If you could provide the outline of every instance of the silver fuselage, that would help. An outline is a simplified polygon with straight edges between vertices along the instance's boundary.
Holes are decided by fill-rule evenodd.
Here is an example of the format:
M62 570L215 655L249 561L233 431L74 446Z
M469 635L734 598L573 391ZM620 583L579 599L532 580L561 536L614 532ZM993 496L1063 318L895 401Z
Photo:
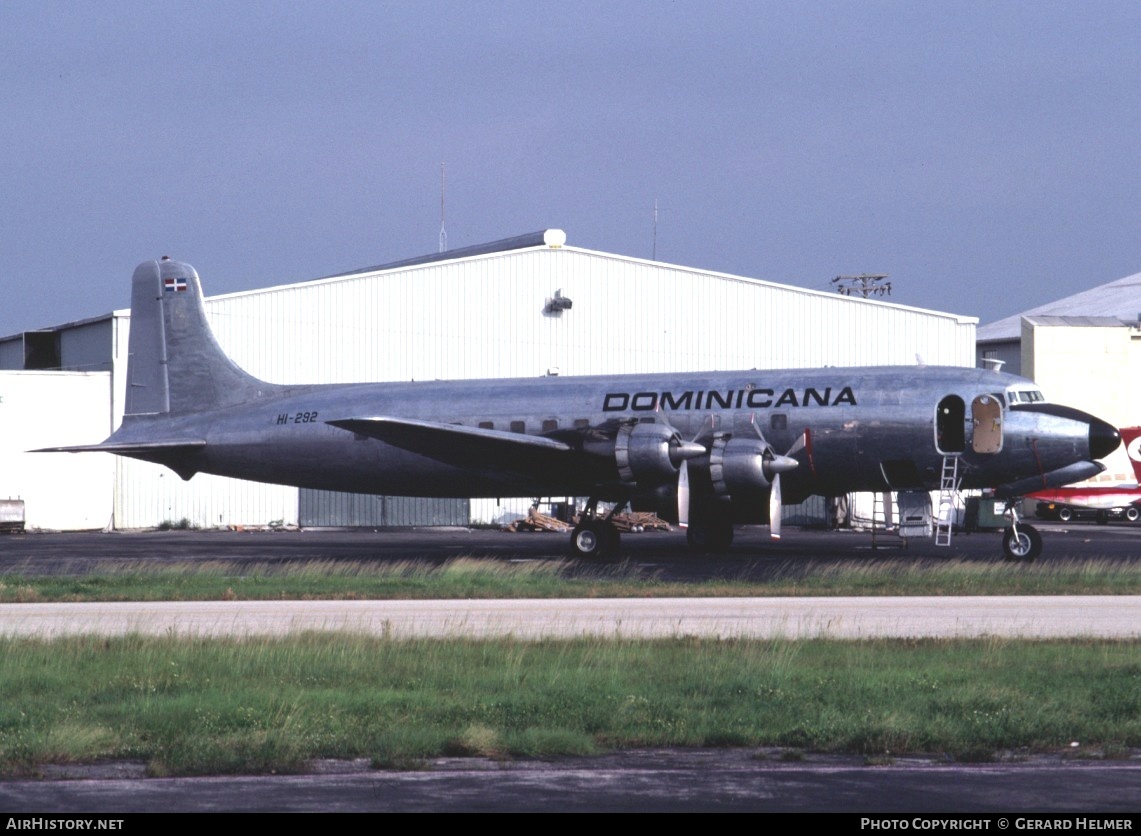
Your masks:
M183 464L183 469L305 487L376 494L447 497L615 494L625 489L613 461L581 450L553 471L527 462L467 467L333 427L326 422L357 416L396 416L559 438L580 449L587 434L610 434L624 421L666 422L686 438L703 438L715 433L748 434L757 426L774 449L785 450L807 429L811 436L811 459L783 477L785 501L809 495L938 486L943 454L937 436L937 405L949 395L970 403L981 395L998 395L1020 379L990 371L945 367L838 368L566 378L510 379L290 387L260 400L211 411L161 418L163 438L202 438L208 443ZM976 453L971 444L974 429L968 413L963 428L966 445L959 453L964 488L994 487L1091 459L1090 418L1075 411L1061 416L1037 408L1003 405L1001 450L993 453ZM153 422L139 417L121 429L119 440L146 439L155 433Z

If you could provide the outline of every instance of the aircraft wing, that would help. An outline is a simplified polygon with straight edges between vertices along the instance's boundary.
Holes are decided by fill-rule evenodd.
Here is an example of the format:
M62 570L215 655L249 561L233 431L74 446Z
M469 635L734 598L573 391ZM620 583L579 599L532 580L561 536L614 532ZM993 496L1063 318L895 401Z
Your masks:
M378 439L393 446L458 467L514 471L528 473L541 472L545 468L564 462L574 451L573 447L561 441L545 437L474 427L384 416L331 419L328 424L348 431Z

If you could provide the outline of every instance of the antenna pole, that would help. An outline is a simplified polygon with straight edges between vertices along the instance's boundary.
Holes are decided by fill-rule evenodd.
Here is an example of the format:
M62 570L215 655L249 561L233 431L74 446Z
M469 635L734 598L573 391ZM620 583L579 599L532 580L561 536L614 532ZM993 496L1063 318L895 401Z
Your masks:
M445 227L445 180L446 164L441 161L440 168L441 187L440 196L440 211L441 223L439 237L439 252L442 253L446 252L448 248L447 241L447 235Z
M653 233L652 256L652 260L656 261L656 242L658 219L659 211L657 198L654 199L653 218Z

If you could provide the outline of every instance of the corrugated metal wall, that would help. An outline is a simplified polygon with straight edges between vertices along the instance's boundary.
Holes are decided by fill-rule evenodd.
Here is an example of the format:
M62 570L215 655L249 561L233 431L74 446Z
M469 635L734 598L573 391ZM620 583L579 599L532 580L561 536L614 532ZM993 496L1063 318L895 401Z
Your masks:
M24 370L24 346L22 334L11 336L0 341L0 370Z
M199 474L186 482L163 466L119 457L117 461L117 475L115 497L115 527L125 529L154 527L166 523L177 524L184 519L193 526L202 528L283 525L298 525L298 489L294 487L270 485L203 474Z
M218 340L236 362L258 377L280 383L384 381L541 376L556 368L561 375L858 365L915 364L917 353L927 364L974 365L974 319L566 247L557 250L540 247L208 298L207 311ZM262 524L277 520L335 525L339 519L372 519L362 506L305 497L295 490L200 476L185 484L163 469L130 461L121 465L117 524L130 528L186 518L199 525ZM117 315L115 337L117 370L126 368L126 323ZM574 306L560 315L544 314L544 306L558 289ZM451 514L446 504L415 507L429 520ZM471 509L482 518L495 513L485 500ZM530 500L504 500L497 508L526 507ZM116 421L122 413L122 388L116 386ZM424 524L409 513L399 524ZM202 277L205 291L210 291L209 275Z
M299 496L300 510L300 525L304 527L332 526L343 527L464 526L471 521L470 501L465 499L433 499L414 497L395 497L364 495L302 489Z
M553 366L565 375L840 365L914 364L918 353L927 364L974 365L974 319L568 248L527 250L219 297L208 301L208 311L220 342L238 363L256 375L275 382L334 382L540 376ZM543 306L557 289L575 304L560 316L544 315Z
M60 332L61 367L66 370L81 371L112 371L113 366L112 347L113 318L103 319L67 328Z

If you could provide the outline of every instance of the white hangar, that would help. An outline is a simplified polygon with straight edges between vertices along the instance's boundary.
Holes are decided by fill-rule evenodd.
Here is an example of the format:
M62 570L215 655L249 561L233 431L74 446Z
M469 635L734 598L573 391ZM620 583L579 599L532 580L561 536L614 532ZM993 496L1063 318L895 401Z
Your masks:
M552 230L316 280L206 298L207 313L220 344L239 365L258 377L277 383L388 381L863 365L974 365L977 319L567 246L564 232ZM453 501L365 497L258 484L199 474L187 483L158 465L118 458L107 484L91 485L91 493L113 496L112 526L126 530L185 520L200 527L255 525L418 525L500 521L524 511L529 499ZM111 425L118 426L123 408L130 311L124 310L98 318L0 339L0 369L110 370ZM68 454L35 454L35 467L68 469L77 458ZM91 432L77 426L74 437L56 437L54 445L82 443ZM20 485L0 483L0 494L18 495ZM35 527L35 509L28 508L28 525ZM123 274L124 297L130 276Z

